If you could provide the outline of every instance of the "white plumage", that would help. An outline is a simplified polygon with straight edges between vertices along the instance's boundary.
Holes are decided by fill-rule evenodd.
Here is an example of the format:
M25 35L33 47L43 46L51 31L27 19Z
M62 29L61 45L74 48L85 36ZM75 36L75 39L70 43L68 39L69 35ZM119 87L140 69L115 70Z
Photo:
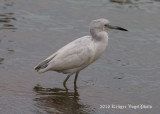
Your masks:
M86 67L92 63L100 57L104 52L107 46L108 42L108 35L106 31L105 33L106 28L111 28L127 31L127 30L120 27L112 26L109 25L109 21L105 19L96 19L98 20L93 20L90 25L90 30L91 36L85 36L77 39L71 42L54 53L49 57L43 61L38 64L35 68L36 71L40 73L42 73L48 71L54 71L66 74L68 74L68 76L64 82L64 86L66 82L71 75L76 73L75 83L76 83L77 77L79 72Z

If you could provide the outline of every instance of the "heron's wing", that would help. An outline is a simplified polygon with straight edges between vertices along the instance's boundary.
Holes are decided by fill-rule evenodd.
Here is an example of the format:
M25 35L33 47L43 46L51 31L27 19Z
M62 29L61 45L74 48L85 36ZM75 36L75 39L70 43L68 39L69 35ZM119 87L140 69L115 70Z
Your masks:
M47 67L48 66L48 62L52 60L56 55L56 53L53 54L46 59L41 62L36 66L35 67L34 69L37 71L40 71L38 70L43 69Z
M60 49L55 53L53 54L45 60L40 63L35 69L37 69L37 71L41 69L43 69L43 73L44 72L48 70L51 70L60 71L75 68L79 67L87 62L88 62L91 57L91 51L90 46L91 40L90 36L86 36L84 37L83 37L73 41Z
M49 62L48 68L52 69L56 71L60 71L76 68L81 67L83 65L88 64L92 56L91 55L92 53L89 47L90 46L84 45L77 45L76 47L76 45L70 48L66 49L65 49L59 52L56 57Z

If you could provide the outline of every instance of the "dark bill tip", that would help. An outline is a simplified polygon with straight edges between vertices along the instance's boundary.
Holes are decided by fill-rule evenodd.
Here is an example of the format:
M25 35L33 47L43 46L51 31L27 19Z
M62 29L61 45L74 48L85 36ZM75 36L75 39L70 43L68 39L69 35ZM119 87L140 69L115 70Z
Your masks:
M113 29L115 29L123 31L128 31L128 30L121 27L110 25L108 25L108 28Z
M123 31L127 31L129 30L119 27L116 29Z

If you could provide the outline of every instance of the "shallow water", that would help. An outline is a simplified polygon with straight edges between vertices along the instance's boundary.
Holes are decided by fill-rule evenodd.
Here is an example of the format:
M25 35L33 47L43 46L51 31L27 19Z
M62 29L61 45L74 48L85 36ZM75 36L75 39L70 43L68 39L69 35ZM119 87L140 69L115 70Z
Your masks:
M23 0L2 0L0 3L0 83L0 113L7 114L21 114L54 113L75 114L79 113L84 114L113 114L117 113L122 114L159 114L160 110L159 96L160 92L160 36L159 32L160 28L160 2L157 0L96 0L89 1L81 0L82 1L74 0ZM77 88L75 91L73 83L74 75L67 83L68 91L65 90L62 83L66 76L55 72L48 72L44 74L38 74L33 69L35 65L58 49L76 38L89 34L89 26L90 21L99 18L106 18L110 20L112 24L122 26L129 30L129 32L113 31L109 31L109 44L107 49L101 58L96 62L81 72L78 78ZM113 105L126 105L130 104L137 105L142 104L147 105L151 105L152 109L130 109L132 108L120 109L108 108L101 109L99 105Z

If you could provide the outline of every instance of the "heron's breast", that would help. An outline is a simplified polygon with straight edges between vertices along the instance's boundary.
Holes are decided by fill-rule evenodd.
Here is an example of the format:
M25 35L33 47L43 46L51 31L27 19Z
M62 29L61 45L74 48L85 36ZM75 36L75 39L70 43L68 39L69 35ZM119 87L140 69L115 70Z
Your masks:
M97 60L104 52L108 44L108 41L104 42L101 42L95 43L95 46L94 49L95 47L94 51L95 49L94 53L94 57L93 62Z

